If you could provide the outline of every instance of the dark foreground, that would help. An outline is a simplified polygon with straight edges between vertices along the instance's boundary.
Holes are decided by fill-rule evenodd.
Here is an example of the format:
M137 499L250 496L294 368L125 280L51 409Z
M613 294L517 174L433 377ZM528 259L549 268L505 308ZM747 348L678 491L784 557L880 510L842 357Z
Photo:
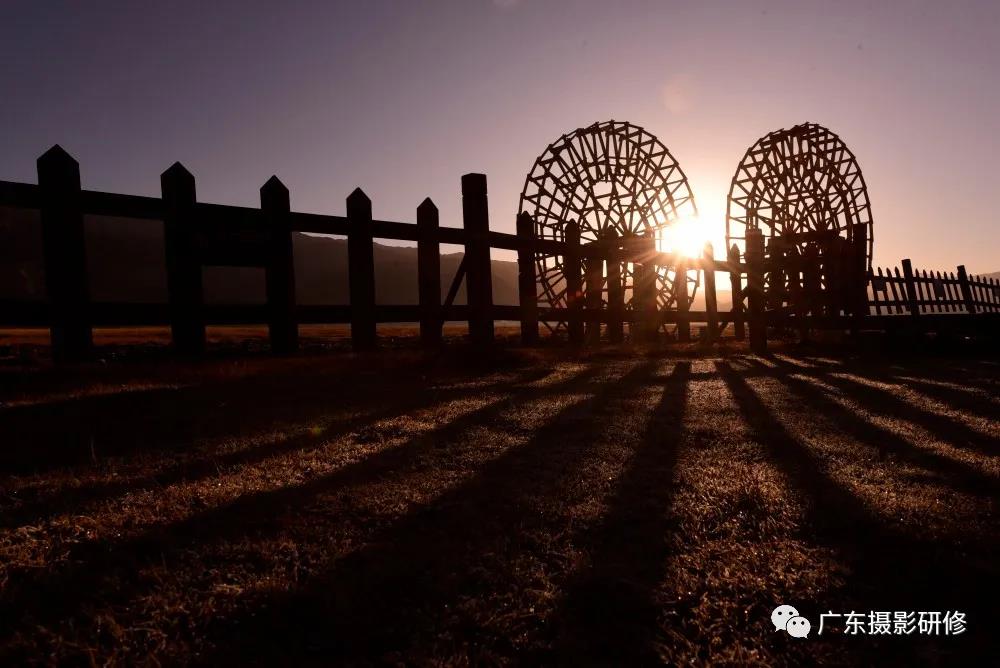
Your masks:
M110 663L541 664L760 663L997 663L1000 462L1000 367L994 359L846 360L791 350L764 359L743 354L686 358L647 354L508 353L485 359L455 351L435 359L400 350L362 359L341 353L281 360L220 358L204 363L115 363L74 372L3 372L0 414L0 665L34 662ZM967 631L960 635L846 636L842 618L817 635L821 612L964 611ZM775 632L769 616L777 604L793 604L813 625L808 639Z

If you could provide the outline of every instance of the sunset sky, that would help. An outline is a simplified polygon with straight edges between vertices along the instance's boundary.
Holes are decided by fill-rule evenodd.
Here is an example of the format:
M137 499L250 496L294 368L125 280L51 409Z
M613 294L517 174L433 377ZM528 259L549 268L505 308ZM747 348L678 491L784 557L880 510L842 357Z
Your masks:
M639 124L665 142L689 177L710 239L721 240L729 181L744 151L763 133L809 120L837 132L855 153L868 184L873 209L876 263L889 264L908 256L920 267L949 269L962 262L973 272L1000 271L1000 227L995 200L1000 181L1000 2L562 2L554 0L488 0L282 3L226 2L89 3L5 1L0 9L0 179L35 182L35 157L58 142L80 161L84 188L158 195L160 171L179 159L197 176L200 200L255 205L259 186L274 172L287 184L296 210L342 214L346 195L357 185L369 192L377 218L413 221L416 204L430 195L441 209L443 225L460 226L459 178L468 171L488 174L492 229L513 231L520 189L534 158L558 135L594 121L617 119Z

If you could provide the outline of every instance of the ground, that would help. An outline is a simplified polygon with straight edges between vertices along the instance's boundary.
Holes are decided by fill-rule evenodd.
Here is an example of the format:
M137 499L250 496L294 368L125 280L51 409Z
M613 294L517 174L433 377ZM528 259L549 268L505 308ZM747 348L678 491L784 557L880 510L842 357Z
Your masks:
M0 663L411 664L791 664L996 663L1000 464L1000 366L994 357L867 356L788 344L763 357L742 350L513 348L480 355L456 343L433 355L402 344L365 356L313 347L294 357L271 359L249 345L232 352L220 343L206 361L180 361L151 352L104 346L99 362L61 371L34 360L32 347L9 346L0 378ZM821 612L962 611L967 630L959 635L847 636L840 618L817 634ZM778 604L792 604L813 626L807 639L775 631L769 616Z

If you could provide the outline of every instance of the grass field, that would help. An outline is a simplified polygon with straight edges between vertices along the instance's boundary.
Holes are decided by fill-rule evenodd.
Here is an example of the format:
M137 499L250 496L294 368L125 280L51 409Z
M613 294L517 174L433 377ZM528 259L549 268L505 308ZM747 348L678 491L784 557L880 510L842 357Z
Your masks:
M198 363L110 347L99 362L63 372L31 361L36 340L8 347L0 378L0 459L0 663L409 664L749 664L996 663L1000 466L1000 365L986 358L834 357L826 350L779 346L766 358L735 349L712 354L608 348L585 353L556 348L475 354L457 345L433 356L400 346L367 356L314 348L292 358L270 359L216 334L217 352ZM965 611L968 630L960 636L845 636L841 620L817 635L821 612ZM773 630L769 613L779 603L795 605L814 627L804 640Z

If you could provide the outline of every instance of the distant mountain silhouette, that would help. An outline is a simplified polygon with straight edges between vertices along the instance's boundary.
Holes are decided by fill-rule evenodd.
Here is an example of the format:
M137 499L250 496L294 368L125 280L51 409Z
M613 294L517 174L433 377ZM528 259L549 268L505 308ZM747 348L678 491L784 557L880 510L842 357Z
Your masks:
M87 221L87 250L91 295L95 301L165 302L167 298L162 224L156 221L96 217ZM37 212L0 207L0 298L41 299L45 292L40 225ZM298 302L304 304L348 304L347 248L346 239L295 234L294 248ZM376 276L376 301L381 304L414 304L418 302L416 248L376 244L374 249ZM220 303L254 303L264 301L264 273L261 268L205 268L205 301ZM514 261L493 260L494 301L498 304L517 304L517 267ZM446 294L462 258L462 252L444 253L441 258L442 292ZM465 303L464 285L459 292L455 303Z
M167 301L162 222L89 216L86 223L88 267L91 295L95 301L154 303ZM0 207L0 299L43 299L45 294L40 223L37 211ZM344 304L349 303L346 239L296 234L294 240L297 297L300 304ZM374 250L376 278L376 301L380 304L416 304L418 300L416 248L376 244ZM262 303L264 299L264 273L262 269L209 267L205 269L205 298L208 303ZM517 304L517 265L514 261L492 260L494 304ZM441 255L442 299L446 295L462 258L461 251ZM729 310L728 280L719 274L719 310ZM693 309L704 309L703 291L699 289ZM465 304L464 284L455 300L456 304Z

